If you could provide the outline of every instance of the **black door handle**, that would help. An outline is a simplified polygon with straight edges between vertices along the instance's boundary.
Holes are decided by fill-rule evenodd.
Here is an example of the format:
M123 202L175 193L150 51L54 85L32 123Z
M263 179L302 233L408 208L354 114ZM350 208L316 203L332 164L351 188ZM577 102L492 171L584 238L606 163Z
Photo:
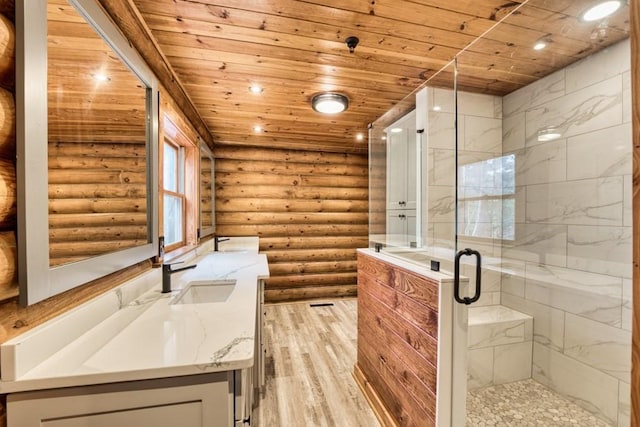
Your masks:
M454 268L454 298L459 303L467 305L471 304L479 300L481 292L481 256L478 251L468 248L461 250L455 255ZM460 258L463 256L475 255L477 259L476 268L476 283L475 292L473 297L460 297Z

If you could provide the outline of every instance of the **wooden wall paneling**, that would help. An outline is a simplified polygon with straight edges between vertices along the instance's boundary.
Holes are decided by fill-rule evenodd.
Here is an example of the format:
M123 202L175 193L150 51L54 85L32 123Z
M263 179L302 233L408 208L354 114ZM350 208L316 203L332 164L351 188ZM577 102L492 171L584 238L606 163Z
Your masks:
M213 139L207 127L186 93L179 80L169 64L154 38L150 36L150 31L131 0L98 0L103 7L112 18L116 22L123 33L131 42L147 63L176 104L178 110L182 112L209 146L213 147Z
M632 341L631 395L631 427L640 427L640 52L640 0L632 0L629 2L630 10L631 64L632 118L633 152L633 210L632 214L633 220L633 268Z
M368 395L379 401L379 405L384 407L377 412L384 415L383 424L435 426L436 410L438 314L438 286L436 282L363 254L358 254L358 357L354 375Z
M272 276L266 281L265 296L269 302L315 298L351 296L356 295L356 248L366 246L368 239L368 198L367 157L363 155L299 150L282 150L219 144L214 151L216 159L216 233L221 236L259 235L261 239L260 250L268 256Z
M132 0L135 4L217 141L227 144L265 146L277 148L346 152L366 152L366 140L344 144L395 104L430 79L462 49L467 49L467 63L461 65L460 87L473 92L504 95L627 36L627 25L624 12L608 18L606 36L598 35L597 23L578 22L577 15L586 8L589 0L550 2L546 0L501 3L496 0L477 2L448 2L444 0L405 2L394 0L371 2L333 0L258 2L247 0L214 2ZM328 120L310 110L309 103L313 94L327 90L341 91L351 98L351 107L337 120ZM352 54L345 48L344 39L351 35L359 36L360 43ZM543 55L532 53L530 47L543 37L549 44ZM249 95L246 88L255 81L265 88L263 96ZM429 83L436 86L448 85L449 77L442 73ZM265 130L259 136L250 132L253 125L259 125ZM484 33L498 23L499 29Z

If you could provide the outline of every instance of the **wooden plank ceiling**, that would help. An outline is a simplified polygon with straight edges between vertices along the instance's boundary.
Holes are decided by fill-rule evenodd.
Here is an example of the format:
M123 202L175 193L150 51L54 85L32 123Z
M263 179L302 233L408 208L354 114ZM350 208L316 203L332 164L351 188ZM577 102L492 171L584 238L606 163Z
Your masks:
M266 1L244 0L133 0L170 66L207 125L216 143L353 152L366 151L366 139L357 141L356 134L366 134L368 125L432 77L464 49L459 58L460 69L459 84L463 90L503 95L628 36L628 6L605 22L585 23L576 18L595 0L368 0L280 0ZM310 101L313 95L325 91L340 91L350 98L348 111L335 116L325 116L311 110ZM451 86L451 73L442 72L430 83ZM349 52L344 39L356 35L361 41L354 53ZM549 46L544 51L533 51L532 46L539 40L545 40ZM251 84L260 84L265 91L257 96L247 90ZM252 131L254 125L265 129L259 134ZM504 17L503 23L486 33Z

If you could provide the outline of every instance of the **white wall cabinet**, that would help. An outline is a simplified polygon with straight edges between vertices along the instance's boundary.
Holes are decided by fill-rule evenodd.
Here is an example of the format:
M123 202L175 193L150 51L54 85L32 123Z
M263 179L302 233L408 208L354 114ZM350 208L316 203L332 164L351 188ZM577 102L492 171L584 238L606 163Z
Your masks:
M394 235L394 241L406 246L416 241L417 169L418 160L417 153L416 114L414 110L397 121L386 129L387 141L387 235Z
M395 241L404 246L410 246L414 243L416 243L416 209L400 209L396 210L387 210L387 234L391 234L395 236L396 240Z
M387 209L416 209L417 189L416 175L417 161L416 125L415 110L402 118L387 128Z

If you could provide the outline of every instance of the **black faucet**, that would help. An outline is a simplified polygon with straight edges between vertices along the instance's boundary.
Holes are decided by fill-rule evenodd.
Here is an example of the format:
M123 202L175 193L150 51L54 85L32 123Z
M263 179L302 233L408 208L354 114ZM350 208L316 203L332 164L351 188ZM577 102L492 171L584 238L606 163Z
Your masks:
M219 250L219 244L220 242L224 242L230 240L230 238L220 238L216 236L214 238L214 252L218 252Z
M195 264L180 268L171 270L171 266L175 264L179 264L182 262L177 262L170 264L162 264L162 293L168 293L172 291L171 280L171 275L174 273L194 268L198 265Z

